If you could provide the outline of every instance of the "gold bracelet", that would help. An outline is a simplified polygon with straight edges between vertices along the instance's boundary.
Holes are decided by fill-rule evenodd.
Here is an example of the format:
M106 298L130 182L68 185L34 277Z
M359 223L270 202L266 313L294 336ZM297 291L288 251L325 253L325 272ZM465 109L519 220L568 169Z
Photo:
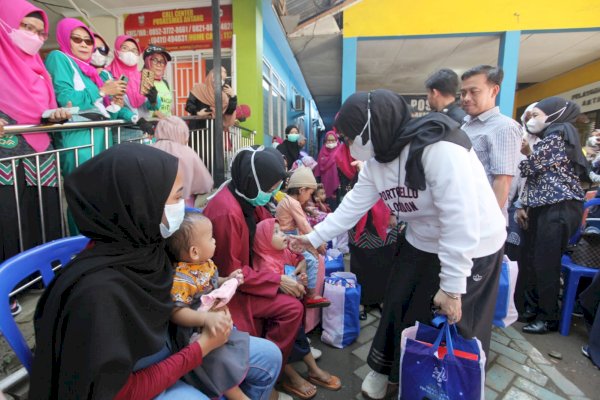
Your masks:
M440 288L440 289L445 295L454 300L458 300L461 299L461 295L460 294L456 295L451 294Z

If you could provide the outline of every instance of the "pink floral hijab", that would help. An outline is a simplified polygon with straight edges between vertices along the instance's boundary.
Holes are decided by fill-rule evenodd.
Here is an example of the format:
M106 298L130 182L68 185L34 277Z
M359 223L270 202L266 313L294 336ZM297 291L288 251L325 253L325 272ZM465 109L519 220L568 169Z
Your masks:
M45 110L56 108L55 96L51 79L39 54L29 55L13 44L7 30L12 28L18 29L23 18L34 12L39 13L43 19L45 32L48 33L48 19L46 13L39 8L24 0L11 0L10 5L4 4L0 9L0 25L0 72L0 110L16 120L18 124L40 124L42 114ZM23 135L27 143L37 152L45 151L50 144L50 136L46 133L28 133Z

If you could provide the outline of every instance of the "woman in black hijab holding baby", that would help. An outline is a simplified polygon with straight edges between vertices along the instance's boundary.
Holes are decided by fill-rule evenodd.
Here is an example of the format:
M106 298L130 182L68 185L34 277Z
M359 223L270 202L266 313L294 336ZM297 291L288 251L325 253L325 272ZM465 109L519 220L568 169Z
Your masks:
M208 399L202 393L178 380L202 362L202 357L227 341L231 327L214 335L202 332L199 339L175 354L170 354L167 329L173 307L170 294L174 272L165 251L165 238L177 230L184 217L183 178L177 158L149 146L130 143L111 148L78 167L65 180L65 191L68 204L79 230L90 239L90 244L72 261L61 269L39 301L35 314L36 349L31 374L29 399L180 399L189 396L200 399Z

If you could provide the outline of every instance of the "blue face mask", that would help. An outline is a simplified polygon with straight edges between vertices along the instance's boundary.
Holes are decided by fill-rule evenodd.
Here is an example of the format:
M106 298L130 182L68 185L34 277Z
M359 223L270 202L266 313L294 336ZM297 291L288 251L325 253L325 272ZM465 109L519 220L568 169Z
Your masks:
M250 204L253 206L264 206L270 201L271 197L279 191L281 187L283 182L281 182L275 190L271 192L265 192L261 189L260 184L256 172L254 160L257 151L262 150L262 146L256 150L249 148L244 150L250 151L254 151L251 158L251 164L252 170L256 185L258 189L258 193L256 197L252 199L247 197L241 193L236 189L236 194L243 198Z
M299 138L300 135L297 133L290 133L292 134L288 134L287 139L290 142L297 142Z

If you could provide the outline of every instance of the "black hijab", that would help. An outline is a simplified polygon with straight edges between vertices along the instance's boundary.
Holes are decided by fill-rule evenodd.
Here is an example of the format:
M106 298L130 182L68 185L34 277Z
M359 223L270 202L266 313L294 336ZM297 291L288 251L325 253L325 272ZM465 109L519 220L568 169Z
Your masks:
M376 159L379 163L389 163L398 157L405 146L411 144L406 164L406 172L405 185L412 189L425 190L426 186L424 172L421 157L426 146L442 140L449 140L470 149L471 145L467 135L461 130L458 123L442 113L434 112L420 118L411 118L412 109L401 95L385 89L380 89L370 92L356 92L345 101L337 117L335 124L337 130L350 139L355 140L367 123L370 107L370 131ZM368 125L362 137L364 145L368 139Z
M58 273L41 298L35 313L36 348L31 377L29 399L112 399L126 382L135 364L140 358L156 353L164 344L172 306L170 291L172 284L172 269L167 257L159 228L165 204L173 185L178 169L178 159L150 146L128 143L110 148L83 164L65 179L65 191L69 208L81 232L93 241L93 247L86 249Z
M579 105L563 98L554 96L544 99L537 103L535 107L543 111L548 117L550 124L540 135L542 139L550 133L556 132L560 132L565 142L566 153L574 168L576 173L582 181L589 182L589 164L582 152L582 148L577 130L573 125L576 119L581 113Z
M301 149L297 141L295 142L291 142L286 138L293 128L298 128L294 125L288 125L285 130L286 139L276 148L285 158L287 162L288 169L291 169L293 163L300 158L300 153Z
M232 163L231 172L232 179L228 186L229 189L241 206L250 235L250 249L252 249L253 240L256 229L255 207L236 193L236 189L245 196L252 199L258 195L258 189L254 177L251 160L253 152L248 150L244 151L240 151L235 157ZM265 148L261 150L257 150L254 159L254 164L261 191L268 192L278 181L286 179L286 172L284 162L280 153L276 150L272 148Z

